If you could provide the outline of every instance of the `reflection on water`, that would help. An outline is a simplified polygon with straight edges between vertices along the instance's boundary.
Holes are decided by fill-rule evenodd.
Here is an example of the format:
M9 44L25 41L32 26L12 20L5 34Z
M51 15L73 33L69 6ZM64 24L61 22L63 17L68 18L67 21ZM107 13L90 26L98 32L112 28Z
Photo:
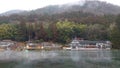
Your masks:
M105 51L99 50L97 51L71 51L71 60L72 58L74 62L75 61L84 60L82 61L86 60L99 61L105 61L103 60L111 61L111 55L110 51L107 51L103 50Z
M93 51L64 51L60 50L62 51L19 51L21 52L13 51L6 51L0 52L0 68L119 68L120 66L120 57L119 57L120 55L119 53L120 51L99 50ZM119 55L116 55L116 53L119 54Z

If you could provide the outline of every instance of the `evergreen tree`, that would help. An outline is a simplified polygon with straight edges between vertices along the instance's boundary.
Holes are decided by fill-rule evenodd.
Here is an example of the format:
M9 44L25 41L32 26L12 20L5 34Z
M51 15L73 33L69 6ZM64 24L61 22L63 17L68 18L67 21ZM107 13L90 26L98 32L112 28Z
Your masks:
M116 20L116 23L112 30L111 31L111 36L112 48L119 49L120 49L120 16L119 14Z

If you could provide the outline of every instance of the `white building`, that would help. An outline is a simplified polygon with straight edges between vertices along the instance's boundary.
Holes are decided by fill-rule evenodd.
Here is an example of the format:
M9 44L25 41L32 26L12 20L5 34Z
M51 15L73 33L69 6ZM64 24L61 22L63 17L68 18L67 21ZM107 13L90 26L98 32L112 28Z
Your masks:
M91 41L85 40L81 40L73 39L75 40L71 40L73 41L69 44L72 49L85 48L92 48L105 49L110 49L111 47L111 43L108 41Z

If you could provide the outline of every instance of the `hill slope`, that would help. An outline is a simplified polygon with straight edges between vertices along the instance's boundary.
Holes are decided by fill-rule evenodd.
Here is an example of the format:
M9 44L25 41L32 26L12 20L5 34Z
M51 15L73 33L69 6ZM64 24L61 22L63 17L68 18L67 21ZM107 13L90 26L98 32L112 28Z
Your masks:
M0 18L0 22L8 22L19 21L24 20L29 22L33 22L37 21L42 22L54 22L67 19L68 20L77 22L81 22L86 23L91 21L91 23L97 23L102 22L100 23L107 21L105 22L114 21L115 17L113 16L116 15L120 13L120 7L115 5L113 5L109 3L93 0L94 1L84 0L86 1L81 1L73 3L70 3L62 5L54 5L48 6L38 9L26 12L21 12L20 10L20 13L18 13L12 12L13 13L10 12L11 15L9 16L1 16ZM106 16L109 18L103 17L106 15L112 15L110 16Z
M0 14L2 16L8 16L14 14L18 14L24 12L23 10L11 10Z
M90 1L86 0L88 1L83 1L85 2L81 1L73 3L66 4L62 5L53 5L38 9L30 12L30 13L41 14L53 14L65 12L76 11L80 11L92 13L97 14L103 14L101 15L106 14L119 14L120 12L120 7L115 5L113 5L109 3L98 1L94 0L96 1Z

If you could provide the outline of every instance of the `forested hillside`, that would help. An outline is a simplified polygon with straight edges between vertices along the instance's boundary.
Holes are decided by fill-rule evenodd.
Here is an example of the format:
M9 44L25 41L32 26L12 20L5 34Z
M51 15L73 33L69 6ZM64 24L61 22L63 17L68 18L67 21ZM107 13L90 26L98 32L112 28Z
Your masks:
M16 14L1 16L0 17L0 40L9 39L17 41L24 41L33 40L37 42L50 41L60 43L68 43L75 37L82 38L86 40L111 40L109 41L113 42L113 48L120 48L120 43L118 43L120 39L119 38L120 34L119 27L120 23L119 18L120 18L118 14L120 13L120 7L115 5L110 4L105 2L95 1L85 1L87 2L83 2L82 4L78 2L77 4L69 4L61 5L49 6L35 10L27 12L27 11Z

